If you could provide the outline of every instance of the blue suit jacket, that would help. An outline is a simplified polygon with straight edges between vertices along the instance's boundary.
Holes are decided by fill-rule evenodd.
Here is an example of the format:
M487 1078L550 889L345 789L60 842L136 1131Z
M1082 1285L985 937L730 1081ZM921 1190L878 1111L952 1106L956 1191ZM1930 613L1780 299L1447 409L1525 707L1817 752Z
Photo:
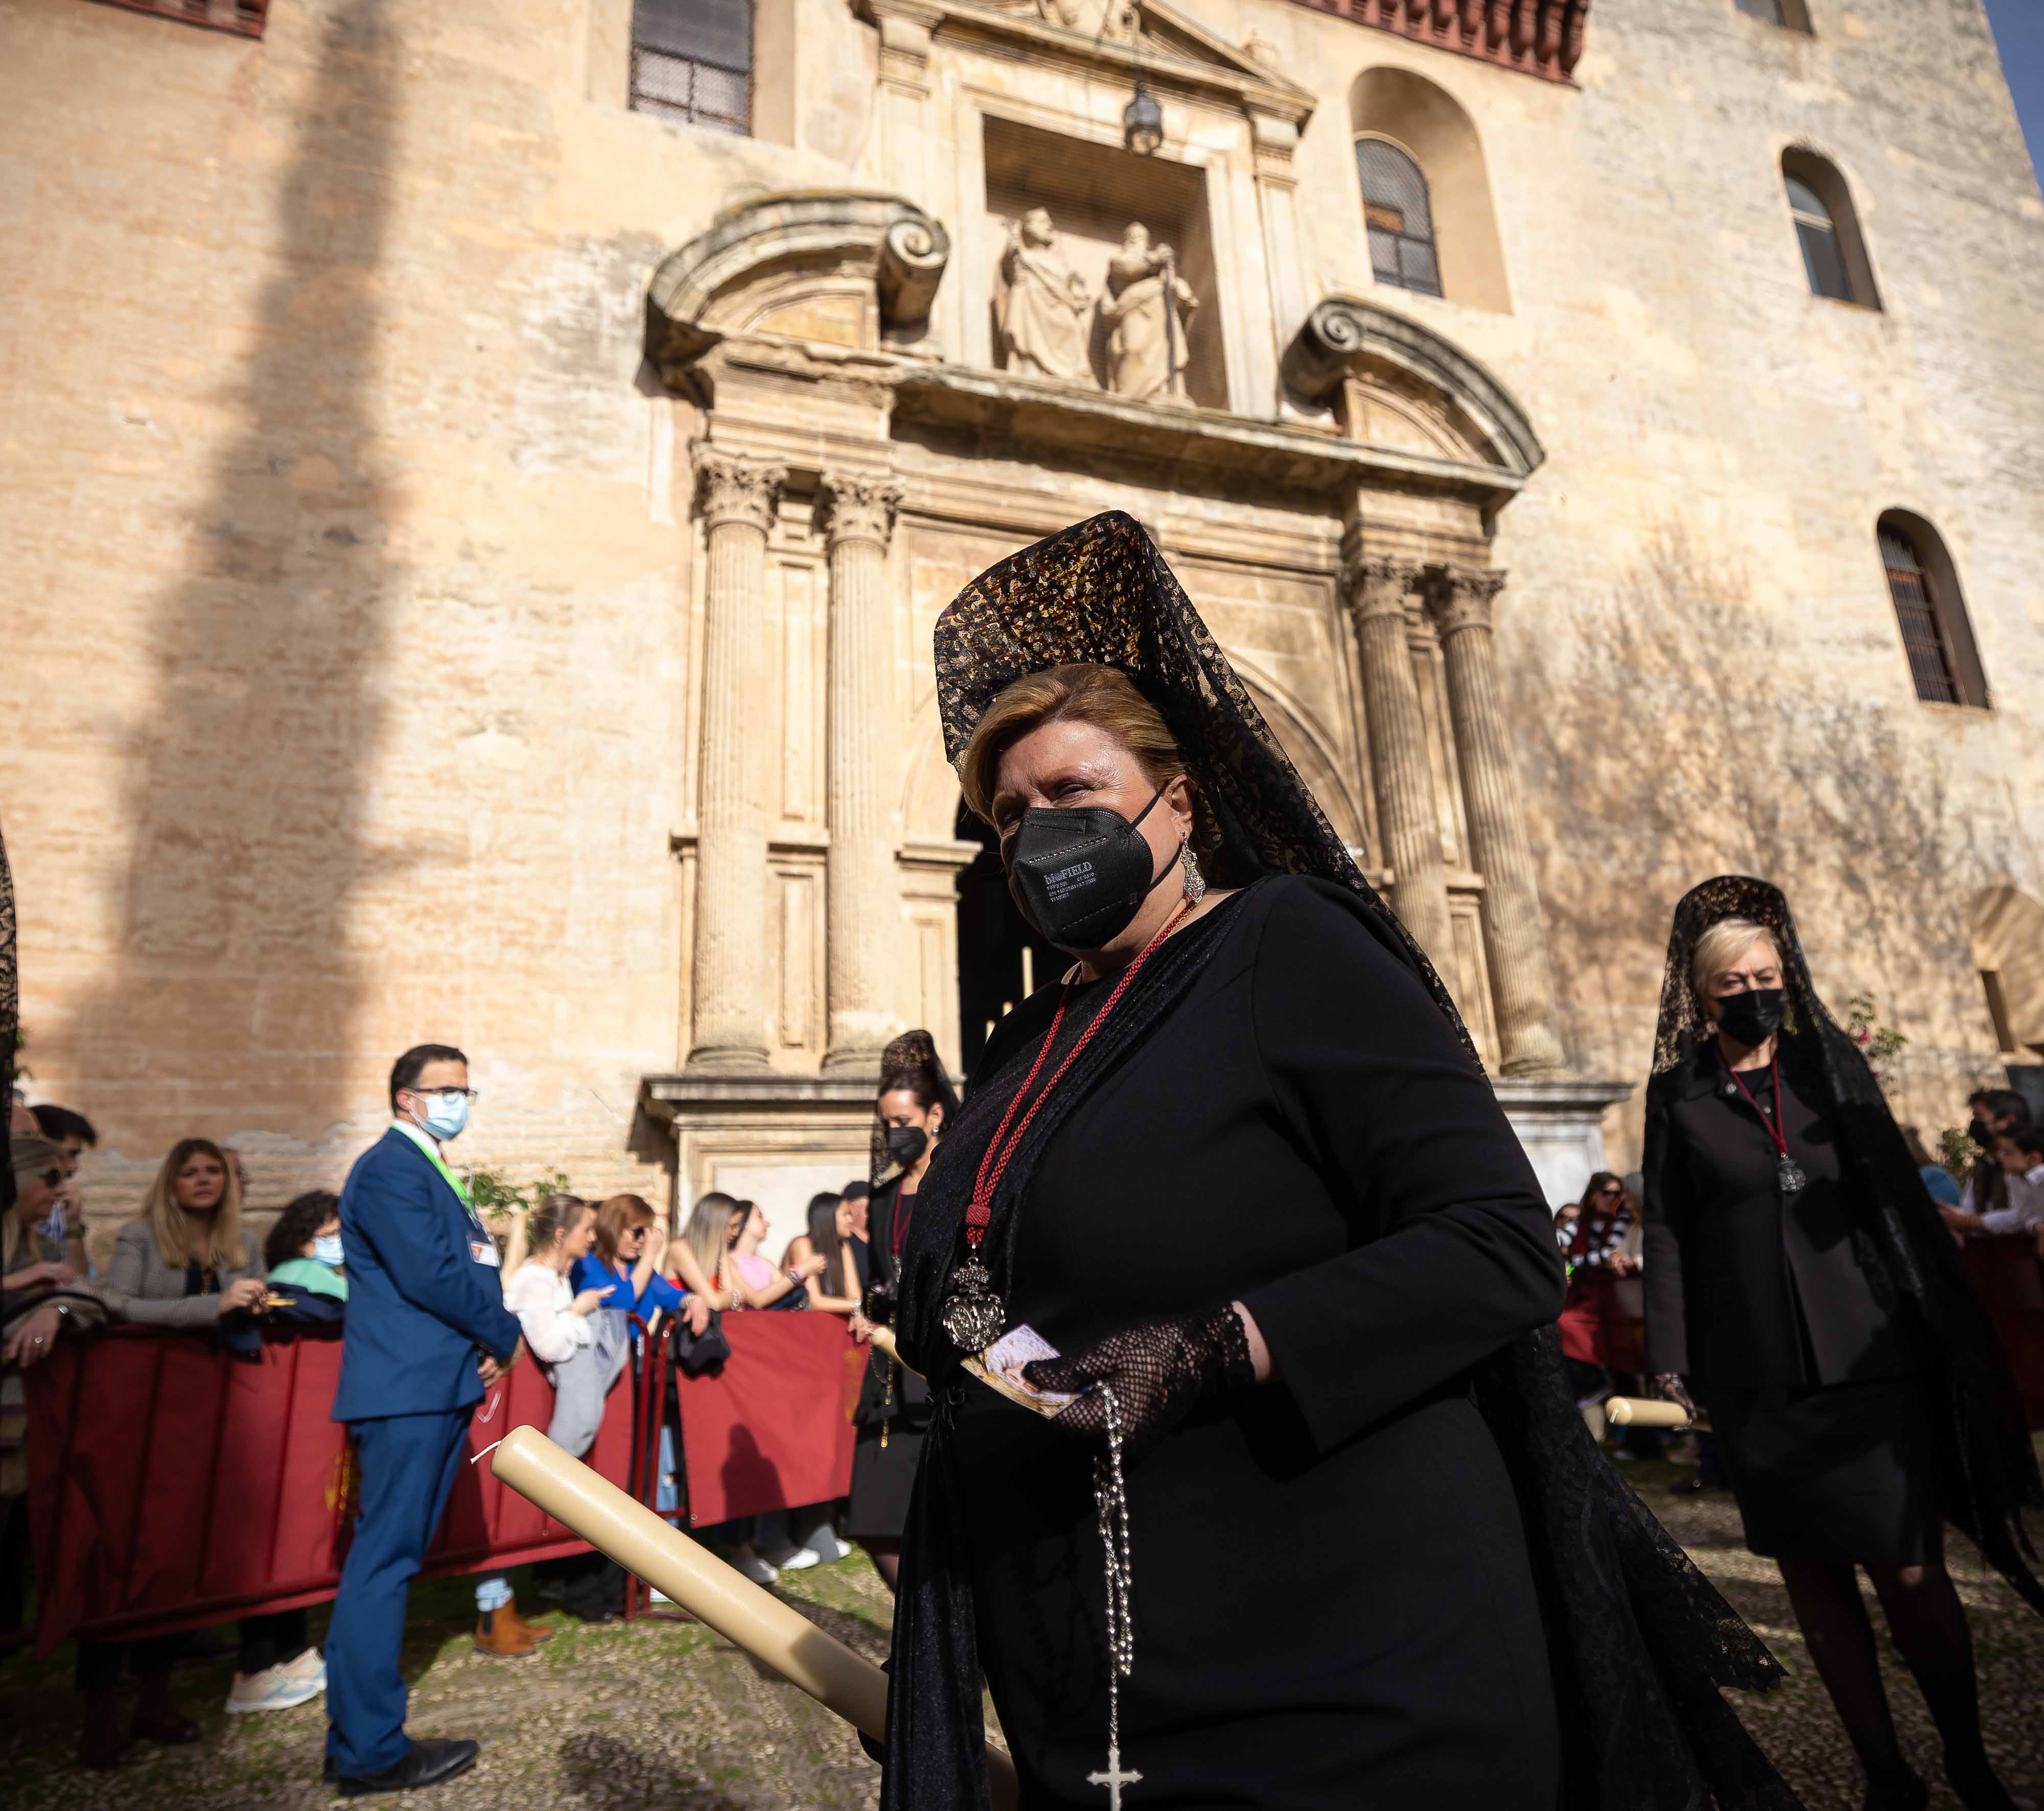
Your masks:
M487 1235L418 1145L394 1128L355 1163L341 1195L340 1221L349 1291L341 1371L330 1418L341 1421L457 1409L475 1403L483 1393L477 1368L478 1349L502 1359L513 1352L521 1333L520 1322L504 1305L500 1271L474 1261L470 1240Z

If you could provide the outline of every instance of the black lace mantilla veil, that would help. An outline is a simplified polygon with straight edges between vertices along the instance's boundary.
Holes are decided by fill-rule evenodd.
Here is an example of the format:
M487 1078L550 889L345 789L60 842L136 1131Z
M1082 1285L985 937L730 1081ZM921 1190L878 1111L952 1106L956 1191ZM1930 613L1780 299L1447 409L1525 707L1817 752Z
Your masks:
M1686 1067L1709 1035L1692 980L1696 943L1708 927L1727 917L1742 917L1767 928L1776 945L1790 1009L1782 1032L1783 1055L1822 1088L1839 1129L1842 1154L1858 1186L1857 1198L1894 1282L1915 1301L1938 1347L1942 1494L1946 1515L2033 1607L2044 1613L2044 1591L2024 1559L2035 1557L2021 1522L2023 1509L2044 1507L2044 1491L2018 1392L1999 1342L1862 1052L1818 998L1785 895L1772 883L1744 875L1723 875L1697 885L1677 903L1670 936L1649 1092L1645 1173L1656 1175L1665 1118L1654 1109L1667 1076Z
M1766 1687L1783 1676L1769 1654L1599 1454L1581 1424L1551 1325L1523 1336L1477 1369L1475 1394L1514 1478L1541 1596L1558 1702L1568 1707L1564 1811L1704 1811L1708 1805L1774 1811L1797 1804L1719 1694L1720 1687ZM1096 661L1124 671L1168 721L1208 810L1201 858L1224 885L1274 871L1316 875L1349 890L1362 923L1422 978L1441 1010L1468 1042L1458 1013L1424 954L1365 880L1147 534L1128 515L1097 516L1025 549L982 575L945 610L936 629L936 674L947 756L956 762L985 707L1014 679L1063 662ZM937 1407L910 1502L895 1621L882 1811L979 1811L989 1803L974 1602L960 1532L970 1522L949 1455L950 1416L962 1374L938 1319L978 1162L1034 1052L1028 1048L982 1067L925 1176L904 1254L897 1328L905 1357L928 1376ZM1004 1231L1043 1152L1073 1106L1147 1036L1197 975L1228 921L1224 907L1162 944L1030 1128L1004 1174L985 1248L1003 1269Z

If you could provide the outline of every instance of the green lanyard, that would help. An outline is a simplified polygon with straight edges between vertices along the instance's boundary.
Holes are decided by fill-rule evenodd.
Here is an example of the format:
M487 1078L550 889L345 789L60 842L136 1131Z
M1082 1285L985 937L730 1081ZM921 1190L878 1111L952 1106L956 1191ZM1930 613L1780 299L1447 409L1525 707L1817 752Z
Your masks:
M413 1136L411 1141L419 1148L456 1194L472 1221L480 1227L481 1223L467 1188L445 1163L436 1144Z

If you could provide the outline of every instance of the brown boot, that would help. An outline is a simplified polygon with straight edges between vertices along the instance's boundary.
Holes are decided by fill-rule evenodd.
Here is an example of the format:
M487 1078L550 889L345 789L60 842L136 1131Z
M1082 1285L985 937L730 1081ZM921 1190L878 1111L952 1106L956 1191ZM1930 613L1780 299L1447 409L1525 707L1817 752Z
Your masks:
M482 1654L499 1658L521 1658L531 1655L536 1651L535 1644L520 1632L513 1614L506 1616L508 1607L482 1613L474 1639L474 1646Z
M559 1632L557 1628L527 1621L519 1612L514 1599L505 1602L495 1613L501 1626L506 1625L518 1637L536 1644L553 1639Z

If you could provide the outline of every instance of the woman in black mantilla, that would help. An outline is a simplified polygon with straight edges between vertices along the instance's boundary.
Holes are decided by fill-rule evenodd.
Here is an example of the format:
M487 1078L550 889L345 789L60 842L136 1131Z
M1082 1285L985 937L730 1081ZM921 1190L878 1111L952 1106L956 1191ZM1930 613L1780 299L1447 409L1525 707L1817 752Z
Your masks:
M1760 880L1726 875L1696 887L1677 907L1646 1105L1645 1264L1649 1363L1667 1394L1708 1410L1754 1553L1777 1559L1800 1626L1868 1776L1868 1807L1923 1806L1929 1795L1897 1742L1855 1567L1864 1567L1943 1739L1945 1773L1969 1811L2008 1811L2012 1801L1992 1774L1981 1741L1970 1633L1942 1558L1942 1522L1965 1528L2033 1605L2044 1601L2018 1552L2020 1507L2044 1500L2014 1385L1946 1233L1862 1054L1816 998L1783 894Z
M939 706L968 802L998 829L1012 892L1041 933L1078 957L1071 978L1024 1002L998 1028L924 1183L901 1262L897 1336L936 1403L909 1510L894 1634L883 1811L984 1806L980 1679L989 1686L1030 1806L1220 1807L1666 1811L1794 1804L1716 1689L1769 1683L1779 1669L1593 1448L1565 1380L1554 1328L1563 1282L1546 1205L1434 970L1367 886L1149 540L1117 513L1067 529L986 573L947 609L936 630ZM1065 1356L1026 1367L1028 1382L1081 1394L1054 1421L1015 1405L962 1371L967 1349L1026 1323ZM1124 1451L1132 1652L1112 1633L1102 1528L1116 1519L1105 1427L1110 1390Z
M957 1099L928 1032L919 1029L896 1038L883 1052L871 1144L872 1192L867 1205L869 1283L852 1331L863 1340L870 1322L892 1323L899 1257L914 1217L918 1192ZM924 1380L877 1351L871 1351L855 1413L858 1432L846 1527L847 1536L864 1545L889 1589L896 1586L903 1528L931 1409Z

